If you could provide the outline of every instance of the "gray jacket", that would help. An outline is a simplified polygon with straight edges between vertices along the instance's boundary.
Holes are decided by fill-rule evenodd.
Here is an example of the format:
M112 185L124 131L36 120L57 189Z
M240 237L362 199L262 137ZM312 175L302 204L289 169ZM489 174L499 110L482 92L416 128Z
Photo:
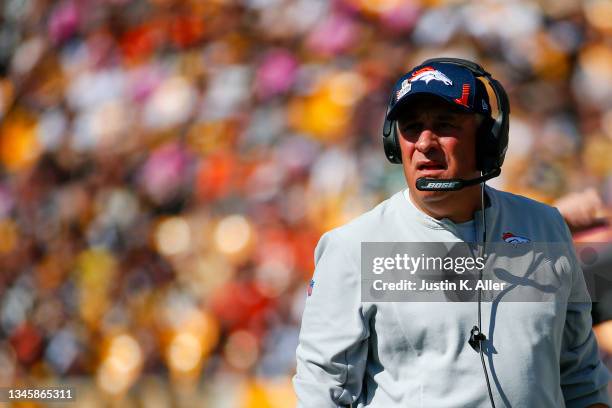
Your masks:
M361 242L451 242L460 240L451 220L436 220L419 211L404 193L399 192L373 209L345 225L323 235L315 251L314 286L306 300L297 352L297 372L293 379L300 407L316 408L333 407L486 407L490 404L479 355L465 341L477 318L477 303L385 302L362 302L360 286ZM486 209L488 241L501 241L504 233L511 232L535 242L566 242L570 261L563 276L567 296L548 302L483 302L483 329L492 346L486 358L494 399L498 407L584 407L598 402L609 404L607 393L608 371L600 361L596 342L591 327L590 304L568 302L569 294L585 296L586 286L576 258L567 226L556 209L526 198L486 187L491 206ZM480 213L475 213L477 236L481 236Z

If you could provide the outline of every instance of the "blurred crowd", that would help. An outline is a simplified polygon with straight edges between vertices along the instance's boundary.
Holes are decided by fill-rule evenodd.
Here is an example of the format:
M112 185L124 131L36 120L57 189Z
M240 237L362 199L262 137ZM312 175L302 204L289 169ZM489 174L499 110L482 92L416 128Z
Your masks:
M512 105L510 144L502 175L490 184L550 203L566 193L593 186L609 209L612 202L612 2L606 0L472 1L414 0L3 0L0 4L0 385L50 381L60 383L86 379L80 406L100 406L107 400L123 406L190 406L196 402L213 407L290 407L295 403L291 385L301 312L313 266L313 250L321 234L370 208L405 185L401 168L386 163L381 144L382 119L393 81L412 66L431 56L458 56L479 61L507 88Z

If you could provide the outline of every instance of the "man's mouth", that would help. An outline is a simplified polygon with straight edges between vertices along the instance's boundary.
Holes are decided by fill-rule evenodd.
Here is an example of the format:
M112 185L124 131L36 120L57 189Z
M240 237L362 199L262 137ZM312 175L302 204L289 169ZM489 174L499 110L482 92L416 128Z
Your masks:
M417 170L420 171L429 171L442 170L446 170L446 165L436 162L426 162L422 163L417 164Z

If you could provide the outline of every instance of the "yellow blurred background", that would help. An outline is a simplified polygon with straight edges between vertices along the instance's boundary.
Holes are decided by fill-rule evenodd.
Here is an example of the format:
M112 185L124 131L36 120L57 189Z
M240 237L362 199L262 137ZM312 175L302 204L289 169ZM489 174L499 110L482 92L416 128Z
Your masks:
M381 146L382 119L393 81L418 62L433 56L456 56L480 61L507 88L512 104L510 144L502 175L490 184L547 202L587 186L596 188L609 208L612 200L612 2L606 0L474 1L414 0L3 0L0 5L0 386L34 386L66 384L77 387L78 407L293 407L296 401L291 387L301 312L313 266L313 249L321 234L367 210L405 185L400 167L387 164Z

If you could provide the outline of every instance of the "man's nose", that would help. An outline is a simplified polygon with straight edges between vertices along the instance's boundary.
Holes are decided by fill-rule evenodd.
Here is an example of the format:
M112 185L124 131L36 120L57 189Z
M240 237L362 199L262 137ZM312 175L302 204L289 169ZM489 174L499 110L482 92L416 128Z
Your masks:
M416 145L415 144L416 149L422 153L426 153L431 150L439 147L438 138L436 134L429 129L424 129L420 134L418 139Z

